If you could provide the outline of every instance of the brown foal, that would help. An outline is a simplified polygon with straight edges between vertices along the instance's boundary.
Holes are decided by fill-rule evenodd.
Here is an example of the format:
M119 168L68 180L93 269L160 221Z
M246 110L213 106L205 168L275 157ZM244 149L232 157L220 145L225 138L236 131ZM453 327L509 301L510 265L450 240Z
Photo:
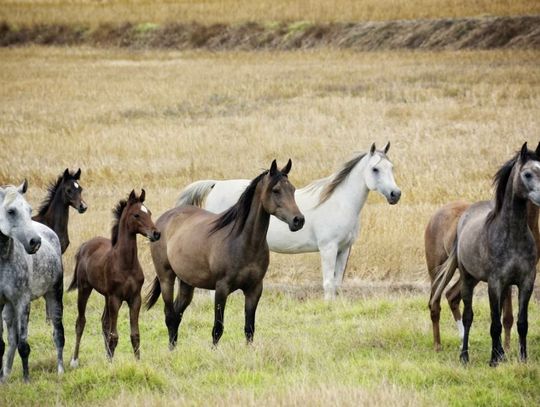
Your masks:
M140 234L152 241L160 239L160 234L151 219L151 213L143 204L145 197L144 189L138 198L133 190L127 200L121 200L113 211L115 220L112 230L112 238L96 237L84 243L79 249L76 256L76 264L73 280L67 291L78 289L78 317L76 323L76 342L71 367L78 367L79 346L86 322L85 311L88 300L93 288L105 297L105 304L102 320L102 326L106 350L108 358L112 360L118 342L117 319L119 310L124 300L128 304L130 311L131 340L135 356L138 360L140 356L140 341L138 321L141 304L141 290L144 280L143 272L138 259L136 235Z

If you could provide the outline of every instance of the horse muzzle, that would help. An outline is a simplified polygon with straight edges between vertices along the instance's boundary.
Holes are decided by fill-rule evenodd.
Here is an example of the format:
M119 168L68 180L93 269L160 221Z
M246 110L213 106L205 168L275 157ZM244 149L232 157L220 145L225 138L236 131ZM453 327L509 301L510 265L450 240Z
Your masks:
M392 191L391 191L389 195L386 196L387 200L389 204L394 205L398 203L400 199L401 195L401 190L397 189Z
M162 234L158 231L156 230L149 233L147 235L148 239L152 242L158 241L160 239L161 235Z
M83 201L81 201L81 202L77 208L77 211L81 214L85 212L88 208L87 204Z
M295 216L289 224L289 227L290 231L294 232L299 230L303 228L305 221L305 217L302 215L298 215L300 216Z

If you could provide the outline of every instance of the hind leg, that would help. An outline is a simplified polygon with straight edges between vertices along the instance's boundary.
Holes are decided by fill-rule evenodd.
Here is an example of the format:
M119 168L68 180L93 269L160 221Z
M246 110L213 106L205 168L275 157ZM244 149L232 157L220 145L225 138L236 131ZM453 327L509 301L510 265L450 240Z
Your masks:
M507 290L503 295L503 307L502 311L503 315L504 341L504 349L507 353L510 351L511 335L511 331L514 320L513 314L512 299L512 288L510 285Z
M463 340L464 330L463 322L461 313L459 308L461 300L461 279L458 279L454 284L446 293L446 297L457 327L461 341Z
M75 350L73 351L73 355L71 359L71 367L75 368L79 366L79 351L81 344L81 340L84 330L86 323L86 305L90 296L92 292L92 287L80 285L79 290L77 298L77 311L78 309L77 321L75 324L75 332L76 336L75 341Z
M169 349L173 350L177 344L178 330L180 322L180 318L175 309L174 300L174 284L177 276L169 269L160 274L160 282L164 307L165 320L169 336Z
M466 272L462 270L461 275L462 284L461 287L461 294L464 305L463 316L464 330L464 334L460 356L460 359L463 364L467 364L469 361L469 353L468 348L470 328L471 328L474 316L472 305L473 293L474 289L478 282L470 275Z
M18 304L15 311L14 326L17 347L19 355L21 358L23 370L23 379L27 384L29 381L29 365L28 363L30 351L30 347L27 341L29 316L30 312L30 301L25 302ZM9 365L8 366L10 372L12 368L13 359L12 357Z
M128 302L130 317L131 342L134 354L136 359L139 360L140 358L140 344L139 321L139 314L142 302L140 293Z
M63 357L63 351L65 342L63 322L63 279L59 279L54 286L52 291L46 294L46 305L49 312L49 316L53 326L53 337L57 352L57 370L58 374L64 374Z
M335 285L337 290L341 290L340 289L342 285L345 272L350 254L350 246L342 250L338 251L336 260L334 276L335 278Z
M8 350L6 356L6 361L3 367L3 373L4 379L7 379L11 372L18 343L17 323L15 311L12 304L6 304L3 313L3 317L6 323L7 330L8 334Z
M0 383L4 382L3 381L3 358L5 350L5 343L3 339L3 320L0 320ZM4 308L4 304L0 303L0 318L2 318Z

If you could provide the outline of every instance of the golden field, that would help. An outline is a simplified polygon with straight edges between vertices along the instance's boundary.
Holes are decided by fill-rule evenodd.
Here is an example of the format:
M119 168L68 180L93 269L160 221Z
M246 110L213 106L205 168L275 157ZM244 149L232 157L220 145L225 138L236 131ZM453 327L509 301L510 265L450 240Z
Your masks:
M74 251L84 241L96 235L109 235L112 207L132 189L146 188L148 206L156 218L173 205L181 188L198 179L253 178L275 158L283 165L290 156L294 162L290 178L297 188L333 172L354 154L368 149L371 143L393 142L389 155L395 166L395 177L404 194L397 206L389 206L381 196L372 194L361 215L363 228L349 261L346 285L360 281L427 282L423 253L423 230L431 214L441 205L455 199L478 200L491 198L491 175L527 140L533 148L540 139L540 77L538 52L516 51L415 53L354 53L331 51L285 53L224 53L103 50L84 48L36 48L0 49L0 91L2 118L0 125L1 183L16 183L27 177L30 183L29 199L36 210L45 193L46 185L66 168L83 168L81 182L89 209L83 216L71 211L70 224L71 245L64 257L66 281L72 276ZM268 281L287 285L306 284L320 286L319 255L272 255ZM140 240L142 263L148 277L154 276L145 241Z
M178 1L164 0L109 0L103 1L81 0L0 0L0 19L19 24L59 23L70 24L77 23L88 24L115 23L119 21L163 23L173 22L234 23L253 21L262 22L307 20L316 22L373 21L408 19L456 18L463 17L526 15L540 14L540 2L533 0L373 0L339 0L329 1L307 0L262 0L258 1L242 0L218 0L205 1L183 0Z

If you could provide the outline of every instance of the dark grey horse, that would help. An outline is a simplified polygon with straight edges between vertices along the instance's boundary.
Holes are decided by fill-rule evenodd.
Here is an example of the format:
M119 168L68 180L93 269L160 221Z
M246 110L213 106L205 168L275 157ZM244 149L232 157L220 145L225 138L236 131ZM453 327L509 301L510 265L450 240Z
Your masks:
M64 372L63 361L64 331L62 323L63 309L62 299L63 291L63 273L60 242L56 234L46 226L31 220L31 208L23 196L27 189L27 181L18 187L9 186L0 188L0 310L7 324L9 346L5 365L3 359L5 347L3 340L3 326L0 322L0 380L5 380L11 371L15 353L17 349L22 360L24 381L29 381L28 359L30 350L27 340L30 305L31 300L42 296L46 299L47 307L51 312L51 318L54 329L53 337L57 350L57 367L59 375Z
M519 292L519 309L517 325L520 345L520 360L525 361L527 357L526 339L528 327L528 304L532 293L536 275L537 249L533 235L527 223L527 202L540 206L540 143L535 152L528 150L526 142L517 154L500 168L494 178L495 191L495 206L487 202L479 202L471 206L463 213L458 224L456 246L442 268L441 273L449 273L457 265L460 269L462 284L461 293L464 304L463 318L464 334L460 358L463 363L469 362L468 343L470 330L473 319L472 300L474 288L479 281L487 281L491 313L491 326L492 350L490 365L495 366L506 358L501 342L501 310L503 301L512 285L517 285Z

